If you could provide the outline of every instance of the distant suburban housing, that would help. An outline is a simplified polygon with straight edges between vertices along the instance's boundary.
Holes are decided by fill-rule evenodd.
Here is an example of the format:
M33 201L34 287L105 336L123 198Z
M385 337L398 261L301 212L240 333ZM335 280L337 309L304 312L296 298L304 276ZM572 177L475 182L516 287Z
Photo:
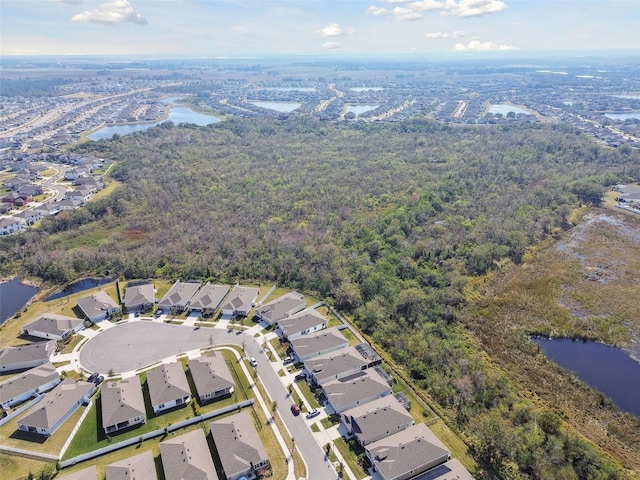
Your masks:
M212 400L229 395L233 393L235 385L231 374L221 353L214 352L212 356L190 359L188 365L197 393L200 404L203 404Z
M152 282L140 285L127 287L125 291L125 307L126 311L130 312L138 310L142 311L151 309L155 302L155 297L154 288Z
M314 384L321 385L329 381L345 377L381 363L381 359L369 345L365 343L345 348L305 360L304 364Z
M149 450L135 456L126 458L120 461L107 465L105 469L106 476L106 480L151 480L157 478L157 474L153 452Z
M204 315L213 315L219 307L224 298L230 290L230 287L225 285L212 285L208 283L195 295L189 306L191 311L200 311Z
M12 377L0 383L0 404L3 408L7 409L25 401L35 395L43 393L50 390L61 382L60 377L55 368L50 362L48 362L33 368L21 374Z
M252 477L259 474L269 466L269 458L257 432L251 416L247 410L231 416L211 423L210 427L212 436L227 480L237 480L243 477Z
M324 316L314 309L308 309L278 321L278 330L285 339L290 341L305 335L319 331L327 327L328 321Z
M448 461L450 457L450 453L442 443L425 424L417 424L407 429L373 443L365 447L366 454L374 468L383 480L406 480L416 476Z
M0 235L8 235L20 231L22 227L21 223L18 219L14 218L0 218Z
M274 325L279 321L301 311L306 307L306 303L303 297L303 295L296 292L291 292L257 308L255 313L258 318L270 325Z
M93 322L97 322L111 317L111 315L116 314L120 309L116 302L104 291L100 290L90 295L78 299L77 304L80 309L87 319Z
M0 350L0 371L12 371L30 368L49 362L50 358L55 352L56 342L52 340L48 342L38 342L30 344L13 347L5 347Z
M347 410L385 396L391 394L392 390L388 383L374 370L371 369L360 373L326 383L323 387L324 392L330 405L336 413L341 413Z
M154 368L147 373L147 381L151 403L155 414L177 406L183 406L191 400L191 394L186 375L181 363L175 362L173 363L160 365Z
M415 423L413 418L393 395L388 395L345 411L341 415L341 419L349 434L355 436L361 446L365 446L371 443L403 430L411 426Z
M145 407L141 385L138 377L134 376L117 382L108 382L101 388L101 395L102 423L105 434L112 434L116 433L120 430L126 429L132 426L144 424L146 420Z
M259 288L251 287L245 287L236 285L231 291L221 308L223 316L247 316L257 299L259 292Z
M290 344L299 360L304 361L317 356L348 347L349 343L336 327L323 330L317 333L303 336L292 340Z
M82 404L87 404L96 387L93 383L80 381L77 382L69 378L59 384L52 390L45 395L44 399L30 409L25 416L17 421L19 430L49 436L53 434Z
M197 429L171 439L160 442L161 458L166 480L184 480L188 479L207 480L218 480L218 478L206 438L202 429Z
M78 471L71 473L67 475L62 475L56 478L56 480L96 480L97 476L97 468L94 464L93 466L88 467Z
M194 296L200 287L201 286L201 282L193 283L188 283L176 281L170 289L158 303L158 307L168 310L174 310L178 312L181 312L187 309L190 301Z
M78 318L69 317L56 314L48 313L40 316L36 319L23 327L23 334L46 339L63 340L76 333L84 327L83 320Z

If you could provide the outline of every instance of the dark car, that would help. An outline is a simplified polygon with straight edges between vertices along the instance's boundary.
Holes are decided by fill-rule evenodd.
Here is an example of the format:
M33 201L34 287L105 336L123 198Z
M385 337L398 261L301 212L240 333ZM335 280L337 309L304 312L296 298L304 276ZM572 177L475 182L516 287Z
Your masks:
M94 373L90 375L87 381L93 383L99 377L99 373Z
M98 375L94 380L93 383L96 385L98 385L104 381L104 377L102 375Z
M301 410L299 406L295 404L294 403L291 407L291 411L293 414L293 415L297 416L300 414Z
M296 382L304 380L306 380L306 375L303 371L303 373L300 373L295 376L294 379Z

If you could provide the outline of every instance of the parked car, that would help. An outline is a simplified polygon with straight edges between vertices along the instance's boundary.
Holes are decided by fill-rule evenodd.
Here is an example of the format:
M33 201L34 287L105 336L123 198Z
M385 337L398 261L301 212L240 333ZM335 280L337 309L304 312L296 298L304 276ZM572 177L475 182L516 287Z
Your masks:
M251 357L249 362L252 367L257 367L257 360L253 357Z
M286 365L293 362L294 360L293 356L287 355L283 360L283 365Z
M317 409L314 409L307 413L306 418L309 418L307 419L313 418L319 415L320 413L321 412Z
M98 375L93 382L96 385L98 385L104 381L104 377L102 375Z
M298 374L294 377L294 379L296 382L304 380L306 380L306 374L303 372Z
M162 309L158 309L157 311L156 309L155 316L156 318L160 316L164 313Z
M99 377L99 373L95 372L97 373L92 373L89 377L87 381L93 383Z
M294 403L291 407L291 411L293 414L293 415L297 416L300 414L301 410L299 406L295 404Z

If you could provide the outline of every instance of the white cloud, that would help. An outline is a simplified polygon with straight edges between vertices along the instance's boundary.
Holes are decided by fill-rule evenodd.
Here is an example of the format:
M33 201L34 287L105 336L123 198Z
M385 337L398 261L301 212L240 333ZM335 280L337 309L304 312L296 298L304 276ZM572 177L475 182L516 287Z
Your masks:
M351 35L356 31L352 28L342 29L338 23L334 23L326 26L319 30L316 30L315 33L319 34L324 37L344 36Z
M400 7L395 7L393 10L393 14L396 19L403 21L411 21L420 19L422 16L421 14L412 10L412 9Z
M324 44L323 42L322 48L326 50L332 50L334 51L341 50L340 44L336 42L325 42Z
M390 15L391 12L387 9L374 6L369 6L366 13L375 16L386 16Z
M412 1L413 0L382 0L383 3L394 4L408 3Z
M148 24L147 20L134 10L128 0L114 0L111 2L100 4L95 10L87 10L72 17L70 21L81 23L92 23L114 25L119 24L132 23L140 25Z
M504 2L500 0L446 0L444 14L448 15L452 15L460 17L468 17L479 16L490 13L500 12L508 8Z
M408 5L413 11L425 11L440 10L445 8L445 3L440 1L432 0L422 0L418 1L414 1Z
M429 32L424 36L428 39L443 39L458 38L466 36L466 32L457 30L451 33L441 32Z
M510 50L517 50L517 47L515 47L503 44L497 44L493 42L489 41L483 42L478 39L471 39L467 44L461 43L457 43L454 48L455 51L493 51L497 50L501 51Z
M59 3L67 4L72 5L76 5L81 4L83 0L55 0Z

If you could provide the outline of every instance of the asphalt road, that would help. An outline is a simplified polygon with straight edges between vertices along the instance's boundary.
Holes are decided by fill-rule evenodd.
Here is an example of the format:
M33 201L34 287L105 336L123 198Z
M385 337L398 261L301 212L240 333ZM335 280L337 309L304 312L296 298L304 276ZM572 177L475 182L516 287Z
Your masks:
M214 344L227 344L244 345L246 356L256 358L258 363L257 369L259 378L271 398L264 400L269 404L271 399L278 403L278 411L289 432L280 432L295 439L295 447L304 459L307 466L307 479L312 480L326 480L335 478L335 474L329 462L325 460L324 453L307 424L303 415L293 416L290 410L291 402L287 391L258 342L253 336L240 331L215 328L195 328L148 321L139 321L118 325L105 331L88 341L80 351L80 363L85 369L104 373L112 369L116 372L126 372L140 368L172 355Z

